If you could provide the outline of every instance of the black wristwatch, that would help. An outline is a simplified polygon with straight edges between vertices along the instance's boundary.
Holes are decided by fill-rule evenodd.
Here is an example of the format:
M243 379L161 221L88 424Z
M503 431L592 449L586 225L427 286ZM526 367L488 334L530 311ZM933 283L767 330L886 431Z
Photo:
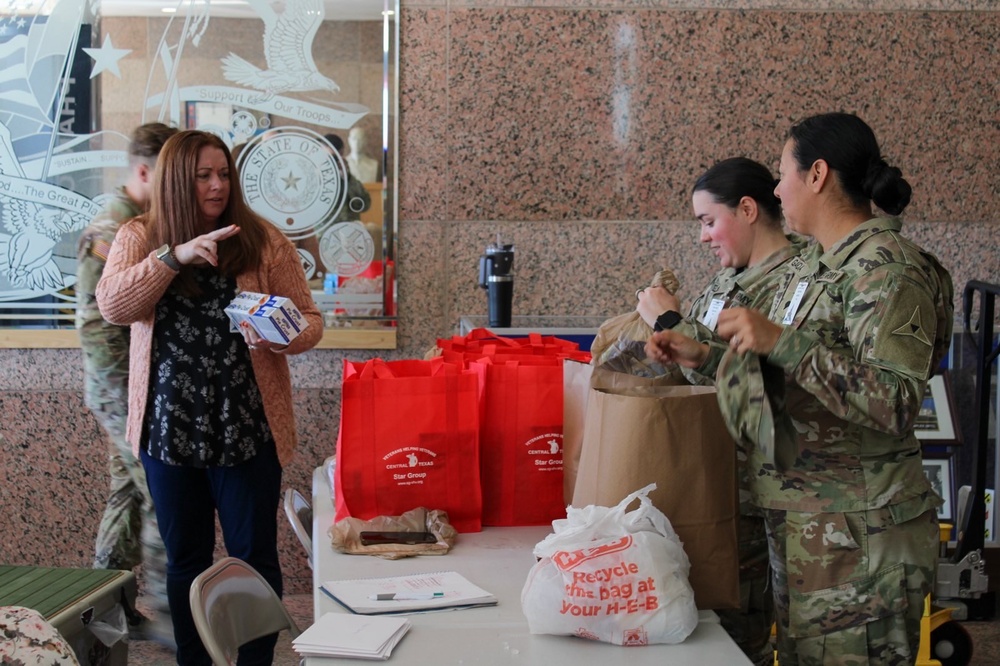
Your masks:
M654 331L660 331L673 328L682 321L683 317L678 311L667 311L657 317L654 327Z

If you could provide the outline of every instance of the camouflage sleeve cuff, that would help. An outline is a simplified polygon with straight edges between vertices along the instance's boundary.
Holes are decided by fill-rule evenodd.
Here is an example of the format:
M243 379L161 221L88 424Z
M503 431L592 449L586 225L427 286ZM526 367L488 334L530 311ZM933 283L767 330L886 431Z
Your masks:
M783 368L787 373L792 374L812 347L817 341L789 326L785 326L780 335L777 342L767 358L769 364Z
M729 346L717 341L707 341L702 343L708 345L709 349L709 353L705 361L702 365L695 369L697 373L714 381L719 365L728 347Z

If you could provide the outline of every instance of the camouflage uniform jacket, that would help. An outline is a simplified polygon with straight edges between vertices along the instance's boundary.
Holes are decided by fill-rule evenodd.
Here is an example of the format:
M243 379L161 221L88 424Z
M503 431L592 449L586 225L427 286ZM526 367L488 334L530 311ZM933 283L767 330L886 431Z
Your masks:
M85 392L89 403L99 390L119 390L123 402L127 393L129 328L108 323L101 315L96 300L96 287L103 273L108 254L117 232L123 223L141 213L140 207L129 198L123 186L115 193L115 197L82 233L79 239L76 288L77 300L76 322L84 358Z
M900 235L901 221L895 218L876 218L863 223L826 252L817 243L793 261L771 309L770 319L785 326L765 365L779 370L777 410L792 424L784 445L791 449L775 456L789 464L775 464L760 455L767 443L752 448L749 462L754 472L752 491L755 504L761 507L799 511L840 512L865 510L891 506L914 516L940 503L931 492L922 471L920 448L912 430L927 380L948 349L953 327L953 288L950 276L934 257ZM752 395L739 396L739 390L719 402L727 421L738 418L755 403ZM750 385L746 364L722 364L717 382L731 386ZM776 386L772 382L766 389L769 401ZM742 358L757 362L761 357L745 354Z
M709 345L711 352L707 361L697 369L680 368L686 379L694 385L713 386L718 365L728 346L715 335L715 326L718 313L722 308L740 306L765 311L769 309L784 275L783 267L801 252L806 242L802 238L789 236L791 244L776 251L756 265L742 269L726 268L717 273L705 290L692 304L687 317L674 328L680 332ZM758 515L759 511L753 506L749 490L750 486L748 459L748 448L740 439L736 439L738 464L740 515Z
M731 307L746 307L761 311L769 311L779 286L783 284L784 269L789 261L798 256L806 245L806 241L801 237L791 235L787 236L791 244L776 251L756 265L742 269L726 268L716 274L703 293L692 303L688 316L674 329L709 345L711 352L705 363L695 370L683 369L685 376L692 384L713 385L719 362L728 346L715 335L716 323L720 309Z

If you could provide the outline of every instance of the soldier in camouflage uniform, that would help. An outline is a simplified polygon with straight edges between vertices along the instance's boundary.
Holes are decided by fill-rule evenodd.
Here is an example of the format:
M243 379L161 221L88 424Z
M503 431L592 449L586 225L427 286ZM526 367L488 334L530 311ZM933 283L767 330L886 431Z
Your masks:
M153 606L158 614L156 623L147 628L160 641L169 644L171 631L166 594L166 557L141 463L134 457L125 436L129 358L129 328L106 323L99 312L95 294L112 242L121 224L143 212L148 202L154 166L162 145L176 130L160 123L139 126L133 133L129 147L129 177L127 182L81 234L78 247L77 295L78 301L76 325L79 332L84 363L85 401L107 434L111 488L96 540L94 568L130 570L141 563Z
M714 385L716 368L727 346L715 333L717 317L724 307L740 306L769 311L786 264L805 247L802 239L785 235L782 229L780 203L773 193L776 182L767 167L746 158L731 158L715 164L697 180L693 190L694 212L701 225L701 241L710 245L724 267L691 306L687 317L672 326L673 330L708 344L715 352L697 369L681 368L691 384ZM722 625L753 663L759 666L773 663L773 650L770 639L774 619L772 595L769 583L768 546L762 510L751 504L747 447L738 442L737 451L740 496L739 543L739 562L740 608L718 611ZM666 290L651 287L640 292L637 310L652 328L670 323L666 313L678 311L679 301Z
M719 401L732 431L751 445L752 500L765 510L777 613L779 660L782 666L828 664L911 664L917 656L923 601L936 574L938 534L936 511L941 502L923 476L920 446L912 431L927 380L947 351L952 331L953 289L950 277L934 257L900 235L899 219L873 217L871 202L890 215L898 215L909 202L910 188L898 170L884 163L872 130L855 115L826 113L793 126L781 160L782 177L777 189L787 221L794 230L815 237L818 243L793 263L767 320L755 311L736 308L720 314L718 331L732 347L718 370ZM668 336L654 341L660 353L691 365L708 354L702 345Z

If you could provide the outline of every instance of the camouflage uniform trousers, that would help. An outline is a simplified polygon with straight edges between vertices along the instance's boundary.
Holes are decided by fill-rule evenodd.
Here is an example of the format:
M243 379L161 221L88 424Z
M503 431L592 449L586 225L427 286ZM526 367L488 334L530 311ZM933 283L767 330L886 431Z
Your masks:
M910 518L905 506L894 506L848 513L813 513L766 509L765 514L771 558L777 627L778 660L781 666L813 666L835 664L839 666L884 666L913 663L917 655L924 598L929 593L936 573L938 541L937 513L931 510Z
M103 391L92 385L87 390L87 404L109 437L109 456L110 490L106 507L99 526L96 540L94 568L130 570L141 563L146 584L146 590L155 611L163 617L169 616L166 588L166 551L160 535L152 501L141 462L135 458L125 436L127 399L116 391Z
M772 626L774 622L774 608L771 588L769 582L769 554L764 517L752 515L740 515L738 527L740 609L717 610L723 628L755 666L773 665L774 654L771 639Z

